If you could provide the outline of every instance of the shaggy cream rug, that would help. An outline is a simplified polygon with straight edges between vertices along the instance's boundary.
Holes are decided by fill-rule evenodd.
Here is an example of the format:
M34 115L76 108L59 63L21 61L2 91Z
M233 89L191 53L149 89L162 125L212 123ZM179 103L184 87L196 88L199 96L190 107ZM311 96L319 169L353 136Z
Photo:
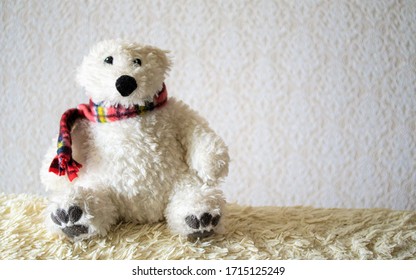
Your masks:
M416 259L416 211L395 211L384 209L316 209L308 207L251 207L232 204L228 205L228 218L226 222L227 234L214 236L202 241L190 241L170 233L164 222L150 225L137 225L126 223L121 223L114 227L112 233L105 237L74 243L68 240L49 235L43 225L43 212L46 202L45 198L25 194L7 195L2 194L0 198L0 259L240 259L412 259Z

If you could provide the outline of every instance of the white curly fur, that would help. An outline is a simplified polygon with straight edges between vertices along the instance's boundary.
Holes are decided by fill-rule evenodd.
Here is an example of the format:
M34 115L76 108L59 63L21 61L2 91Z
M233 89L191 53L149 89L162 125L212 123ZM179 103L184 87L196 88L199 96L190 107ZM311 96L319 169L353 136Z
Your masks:
M204 213L209 213L213 216L223 215L224 196L218 186L223 177L227 175L229 159L226 145L209 127L206 121L181 101L169 98L166 105L137 117L110 123L95 123L85 120L78 120L72 131L73 158L83 165L77 177L72 183L64 176L60 177L47 171L50 163L56 153L56 138L47 153L41 169L41 179L46 188L51 194L47 220L51 228L61 234L61 227L51 221L50 215L58 209L67 209L72 205L78 205L83 211L83 216L77 223L88 226L88 233L79 235L74 239L83 239L97 234L105 235L119 219L141 223L151 223L166 219L171 230L182 235L188 235L196 232L185 223L185 217L192 215L199 217ZM102 102L106 105L117 105L130 106L136 104L143 105L146 100L150 100L161 88L171 64L166 52L154 47L118 40L112 40L98 43L84 59L78 71L77 80L85 89L88 96L95 102ZM124 98L115 87L116 79L124 74L134 77L139 87L130 95ZM217 227L210 225L204 229L208 231L222 229L221 220ZM109 56L113 57L113 65L104 63L104 59ZM132 62L136 58L140 58L143 63L140 67Z

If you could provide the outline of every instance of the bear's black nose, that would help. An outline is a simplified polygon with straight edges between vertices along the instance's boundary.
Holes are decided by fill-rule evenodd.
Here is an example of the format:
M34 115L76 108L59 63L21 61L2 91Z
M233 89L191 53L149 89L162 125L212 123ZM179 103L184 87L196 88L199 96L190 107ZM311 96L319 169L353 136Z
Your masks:
M125 97L130 95L137 87L137 85L136 81L133 77L126 75L122 75L124 76L120 76L116 81L116 87L120 94Z

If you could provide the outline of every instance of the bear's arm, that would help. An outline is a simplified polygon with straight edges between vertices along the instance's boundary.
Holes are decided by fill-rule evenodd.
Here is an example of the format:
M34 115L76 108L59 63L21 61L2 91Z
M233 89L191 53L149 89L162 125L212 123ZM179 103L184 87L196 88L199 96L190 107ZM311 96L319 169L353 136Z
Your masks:
M219 180L228 174L229 155L227 147L224 142L209 126L206 120L205 120L181 101L176 101L175 108L174 117L177 129L177 138L185 150L186 155L185 156L188 166L197 172L198 176L207 184L217 184Z

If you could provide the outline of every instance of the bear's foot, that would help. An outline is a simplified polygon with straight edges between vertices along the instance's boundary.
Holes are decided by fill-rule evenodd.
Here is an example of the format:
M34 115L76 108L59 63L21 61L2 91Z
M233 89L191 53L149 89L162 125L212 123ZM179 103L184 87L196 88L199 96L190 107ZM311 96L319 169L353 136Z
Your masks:
M195 230L195 231L190 234L188 234L188 238L192 240L194 240L200 238L205 238L210 236L214 233L214 229L218 224L220 220L221 216L217 215L213 217L210 213L203 213L200 218L199 218L194 215L190 215L185 218L185 221L187 225L191 228Z
M73 205L68 208L68 212L64 209L56 209L55 213L51 213L51 218L53 222L61 228L62 232L64 232L68 237L73 238L77 237L83 234L88 234L88 226L80 224L76 224L81 218L83 214L82 210L79 206Z

